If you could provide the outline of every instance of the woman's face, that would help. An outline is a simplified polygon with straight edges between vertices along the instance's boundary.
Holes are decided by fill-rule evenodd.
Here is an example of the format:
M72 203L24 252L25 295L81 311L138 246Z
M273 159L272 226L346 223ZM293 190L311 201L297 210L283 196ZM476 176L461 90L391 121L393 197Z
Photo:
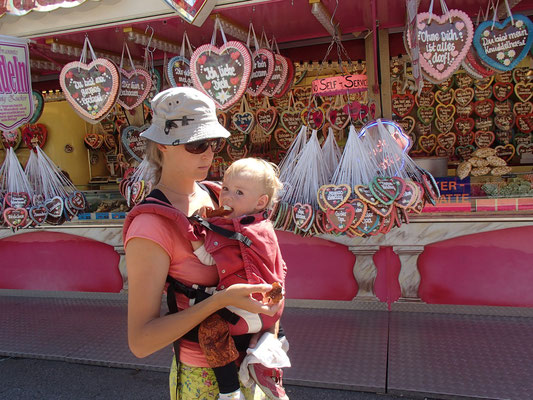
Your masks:
M184 145L178 145L176 146L164 146L163 153L163 169L168 169L174 175L180 179L187 178L197 181L202 180L206 178L214 156L214 154L210 145L205 152L198 154L194 154L187 151Z

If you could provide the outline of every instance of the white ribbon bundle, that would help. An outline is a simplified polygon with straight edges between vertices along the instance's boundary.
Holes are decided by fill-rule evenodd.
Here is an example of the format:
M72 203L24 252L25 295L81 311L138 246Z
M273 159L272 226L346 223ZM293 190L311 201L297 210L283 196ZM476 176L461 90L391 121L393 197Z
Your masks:
M303 204L309 204L314 208L318 210L317 193L320 186L327 184L329 180L328 172L325 166L322 150L319 143L316 130L313 130L310 138L295 163L291 171L287 171L287 178L283 183L286 188L280 198L282 202L290 204L302 203Z
M285 184L293 169L307 141L307 126L303 125L302 126L297 136L289 148L285 156L279 165L280 173L280 180Z
M331 127L328 130L328 135L322 147L324 162L328 172L328 180L332 177L339 163L341 156L341 152L336 140L335 136Z
M27 193L30 199L32 198L33 194L32 188L22 167L12 147L7 150L6 158L2 167L2 182L1 187L5 188L6 193Z
M360 185L367 185L376 175L376 163L372 161L371 152L364 142L359 136L353 125L350 124L348 138L346 144L337 168L334 173L331 182L333 185L347 184L351 186Z
M35 147L36 152L36 156L34 160L29 161L26 167L26 173L35 190L35 194L42 194L45 201L54 197L59 197L63 199L67 199L71 195L77 190L73 184L44 152L39 146Z

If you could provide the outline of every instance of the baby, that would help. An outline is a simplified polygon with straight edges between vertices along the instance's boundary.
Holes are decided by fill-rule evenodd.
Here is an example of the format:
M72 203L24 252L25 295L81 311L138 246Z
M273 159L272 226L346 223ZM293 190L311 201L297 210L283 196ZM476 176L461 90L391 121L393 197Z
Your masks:
M277 167L273 164L257 158L246 158L234 162L225 172L219 199L220 210L201 209L197 213L211 224L225 229L241 238L249 238L250 242L231 239L207 229L201 233L205 240L191 241L194 252L203 264L210 265L216 264L220 280L217 289L221 290L236 283L266 283L273 284L273 290L262 299L263 302L278 302L282 300L286 269L272 224L267 218L267 213L282 186L277 176ZM277 324L284 306L272 317L250 313L233 307L227 307L240 317L236 323L229 323L218 314L214 314L200 324L198 332L199 343L210 365L213 369L219 385L220 395L219 399L245 399L240 391L237 368L235 362L239 355L235 342L240 335L262 332L273 327ZM288 400L281 382L281 370L270 370L259 364L250 364L249 368L252 377L271 398ZM280 379L271 379L274 375Z

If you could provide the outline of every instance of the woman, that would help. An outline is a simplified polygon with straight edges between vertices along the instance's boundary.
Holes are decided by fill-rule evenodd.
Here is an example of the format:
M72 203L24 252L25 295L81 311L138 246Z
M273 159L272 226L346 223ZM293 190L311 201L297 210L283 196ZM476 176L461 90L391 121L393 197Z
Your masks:
M219 283L216 266L204 266L194 254L186 229L175 222L160 215L143 213L125 222L124 239L128 276L128 337L130 349L138 357L145 357L181 338L210 315L228 306L233 306L255 313L275 314L280 305L266 305L252 298L251 293L265 293L272 289L272 285L235 285L221 291L190 307L189 299L178 293L177 300L180 312L160 317L161 298L168 275L189 287L195 284L211 287ZM195 89L183 87L169 89L158 94L152 101L153 118L151 127L141 134L147 141L147 157L154 168L155 193L186 216L190 216L197 210L205 206L217 208L216 199L197 182L206 179L216 148L230 134L218 122L214 104L208 97ZM170 377L171 398L185 400L194 399L217 400L218 392L216 381L198 344L182 338L179 347L179 374L174 359Z

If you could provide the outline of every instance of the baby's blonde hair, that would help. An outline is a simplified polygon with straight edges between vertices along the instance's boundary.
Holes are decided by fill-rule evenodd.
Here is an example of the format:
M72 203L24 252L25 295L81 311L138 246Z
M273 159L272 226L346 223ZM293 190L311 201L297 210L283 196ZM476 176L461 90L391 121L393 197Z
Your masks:
M238 160L232 163L226 171L224 176L247 175L252 177L258 180L264 190L264 194L268 195L269 202L266 208L270 208L277 199L278 194L283 186L278 177L279 175L279 169L276 164L257 158L250 157Z

